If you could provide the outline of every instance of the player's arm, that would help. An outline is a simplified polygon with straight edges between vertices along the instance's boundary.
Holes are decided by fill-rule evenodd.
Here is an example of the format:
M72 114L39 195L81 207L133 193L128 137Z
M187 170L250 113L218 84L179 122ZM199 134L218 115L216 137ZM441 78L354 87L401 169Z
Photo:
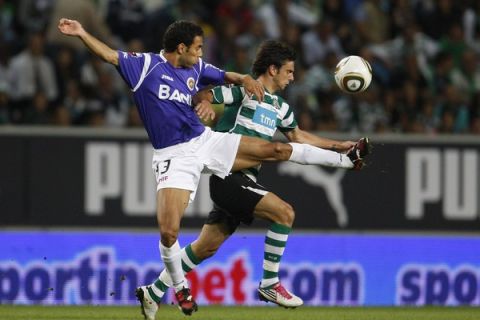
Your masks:
M255 95L258 101L263 101L264 95L264 88L262 84L254 79L248 74L241 74L233 72L225 72L225 76L224 78L226 83L241 85L245 88L246 92L251 95Z
M338 152L345 152L355 145L355 142L351 141L339 141L321 137L300 129L297 127L292 130L283 133L290 142L309 144L318 147Z
M116 66L119 64L118 52L112 49L104 43L94 37L86 31L78 21L62 18L59 22L58 29L64 34L70 36L75 36L81 39L85 46L96 55L103 60Z

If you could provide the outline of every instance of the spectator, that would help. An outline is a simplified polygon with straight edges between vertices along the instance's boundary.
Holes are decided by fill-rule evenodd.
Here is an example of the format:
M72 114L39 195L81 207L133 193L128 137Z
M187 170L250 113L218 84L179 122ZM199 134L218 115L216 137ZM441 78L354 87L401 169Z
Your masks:
M415 133L423 133L432 134L436 132L436 123L434 113L434 102L431 97L427 97L423 102L421 107L421 111L416 118L416 122L421 126L422 130Z
M382 99L387 120L387 125L390 131L397 132L401 132L400 121L401 113L400 115L401 104L398 98L398 90L389 89L384 92Z
M452 55L453 61L456 68L461 66L461 58L463 54L467 49L467 44L464 39L463 30L460 24L453 24L450 28L447 34L443 36L440 42L440 46L441 50L448 53Z
M0 45L3 41L6 44L11 44L17 41L18 34L17 29L15 24L16 8L9 0L0 0L0 30L2 30L0 37Z
M305 65L303 57L304 56L302 52L302 32L300 26L296 25L291 25L282 36L281 40L290 46L296 51L298 56L297 61L298 64L302 64Z
M249 61L253 61L255 57L258 48L260 44L266 37L264 25L263 21L259 19L255 19L251 24L248 32L238 36L236 40L236 44L241 47L248 48L249 54L248 52Z
M32 103L27 107L25 115L25 123L29 124L40 125L45 125L50 124L49 104L46 95L41 91L35 93Z
M403 86L408 83L412 84L419 92L420 96L429 89L428 85L429 83L425 77L420 70L417 60L417 56L414 54L409 54L402 59L402 65L393 70L391 81L391 87L395 88L399 88Z
M236 42L236 35L238 34L237 25L234 21L230 20L222 20L217 33L218 40L216 42L216 47L213 49L215 53L212 62L217 64L224 65L232 64L234 57L236 49L235 40Z
M333 25L334 33L338 38L342 47L348 52L355 52L360 45L357 40L349 22L351 19L347 14L345 7L346 5L346 1L340 0L327 0L322 2L322 19L329 19Z
M54 3L57 0L18 0L18 21L22 28L25 34L34 33L43 33L46 29L51 17L51 14Z
M470 123L470 115L468 105L464 102L457 89L453 85L449 84L445 88L440 101L435 108L434 112L438 122L440 123L438 128L440 133L464 133L468 132Z
M338 131L338 126L337 128L338 123L336 120L335 112L334 111L333 100L331 96L325 96L321 101L319 108L318 117L316 117L316 121L315 130L318 131Z
M421 109L421 96L419 92L420 88L418 88L414 82L410 80L406 80L403 84L402 88L399 91L400 102L399 107L400 115L399 124L402 132L413 132L414 128L412 126L418 115Z
M213 17L208 18L208 11L216 12L207 7L205 1L180 0L182 1L168 1L167 5L158 7L146 17L147 20L144 41L146 47L149 51L158 52L162 47L162 37L168 26L176 20L186 20L195 21L200 24L203 21L214 21Z
M83 125L95 127L101 127L105 126L105 109L102 103L101 99L98 95L98 90L92 87L82 86L82 94L85 98L86 103L85 107L80 124Z
M128 120L130 103L126 97L120 91L115 91L112 76L107 72L102 72L99 76L98 91L97 95L99 98L101 105L104 110L104 125L111 127L126 127Z
M380 58L385 62L389 64L391 68L403 68L403 62L407 55L414 54L420 71L427 80L432 78L430 67L430 62L440 50L438 43L421 32L416 24L413 22L406 27L400 35L393 39L380 44L370 46L369 48L373 55Z
M390 17L390 23L391 37L395 38L400 35L403 31L411 25L412 21L415 21L415 17L414 13L412 9L412 1L408 0L397 0L391 2L391 7L389 11Z
M271 39L280 39L285 30L289 28L291 24L296 24L307 28L312 26L317 23L318 17L307 8L290 0L276 0L271 2L267 2L260 6L256 12L257 14L257 18L263 21L265 28L267 37Z
M248 52L249 54L248 48L243 47L235 45L234 46L234 55L233 60L232 60L228 63L225 64L225 69L228 70L238 70L238 72L242 73L247 74L251 72L251 62L249 59Z
M387 41L390 37L390 26L388 16L381 5L381 0L365 0L357 9L354 19L355 19L355 26L362 42L368 44L378 44Z
M432 87L435 93L440 93L444 91L445 87L451 83L451 74L454 66L453 59L451 55L445 52L441 52L435 57L434 69L434 73L432 77Z
M146 22L145 18L146 14L142 0L109 0L108 3L106 21L112 32L120 37L125 43L135 38L140 38L145 34Z
M58 95L57 81L55 75L55 70L52 61L44 53L44 39L42 35L37 33L30 36L27 48L17 55L12 58L9 65L8 76L11 88L11 97L16 109L13 115L13 122L19 122L23 121L24 111L29 105L33 103L34 98L37 93L41 92L48 103L52 103Z
M329 52L333 52L338 58L343 58L345 54L338 38L333 32L333 25L331 21L327 20L324 20L317 24L314 29L305 33L302 38L302 44L304 59L307 66L310 66L316 63L322 63L328 51Z
M59 102L63 100L66 94L67 89L67 85L71 79L78 79L80 74L79 64L74 53L72 49L68 47L60 47L56 53L54 62L55 66L55 70L58 90L59 91L58 98Z
M478 28L479 23L480 25L480 2L475 0L470 0L466 6L464 12L462 19L462 25L464 32L464 37L465 41L470 48L474 50L478 54L480 54L480 34Z
M388 125L388 119L385 111L379 99L379 92L377 86L372 86L366 91L358 95L358 128L360 132L365 133L372 133L377 132L379 128L383 128Z
M311 83L307 80L306 75L306 70L300 66L296 66L295 71L295 81L290 84L289 85L286 90L287 99L292 107L296 109L297 114L304 110L307 110L312 113L316 111L318 106L314 93L315 83Z
M216 9L216 16L218 20L229 20L233 21L237 24L236 29L238 30L238 34L242 34L248 31L253 20L253 13L251 8L248 4L247 0L232 0L228 1L221 1Z
M459 5L460 1L446 0L440 0L436 1L432 1L433 6L428 6L428 1L417 1L417 12L419 15L417 20L426 34L436 40L440 40L443 36L448 33L452 25L461 23L462 16L461 9Z
M68 114L69 122L74 125L84 124L86 116L85 115L87 111L87 101L82 92L77 81L72 79L67 82L66 87L66 94L62 104L60 108L65 109Z
M71 120L70 115L68 111L65 107L61 106L58 106L54 111L54 113L52 119L52 124L58 126L67 127L71 125Z
M477 55L471 50L466 50L463 54L461 60L461 66L453 69L451 75L451 82L459 91L461 95L468 98L468 100L472 99L475 93L480 91L480 72L477 61L478 59Z
M115 90L125 90L125 86L122 80L120 75L116 72L115 68L110 65L102 63L102 61L97 57L92 55L82 64L80 71L80 84L85 87L87 87L94 91L98 87L100 75L105 72L110 74Z

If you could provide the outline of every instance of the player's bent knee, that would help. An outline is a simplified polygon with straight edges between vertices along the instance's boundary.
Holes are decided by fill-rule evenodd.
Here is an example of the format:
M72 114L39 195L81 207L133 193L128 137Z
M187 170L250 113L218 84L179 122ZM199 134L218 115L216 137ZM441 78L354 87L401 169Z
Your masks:
M295 212L293 208L290 204L286 204L286 208L285 212L286 222L287 225L292 226L295 218Z
M160 231L161 239L162 244L167 247L171 247L176 241L178 236L178 228L164 227L160 227Z
M295 217L295 212L293 208L290 204L286 203L283 203L281 207L277 209L277 214L274 220L274 222L285 225L292 227Z

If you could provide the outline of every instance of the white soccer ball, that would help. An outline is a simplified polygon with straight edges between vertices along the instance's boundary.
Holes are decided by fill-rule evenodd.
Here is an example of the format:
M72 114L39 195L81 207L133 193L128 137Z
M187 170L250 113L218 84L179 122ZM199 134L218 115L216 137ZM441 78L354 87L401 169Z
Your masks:
M337 64L335 71L335 80L337 84L341 90L347 93L358 93L363 91L367 89L371 83L372 77L372 69L370 65L366 60L361 57L352 55L344 58Z

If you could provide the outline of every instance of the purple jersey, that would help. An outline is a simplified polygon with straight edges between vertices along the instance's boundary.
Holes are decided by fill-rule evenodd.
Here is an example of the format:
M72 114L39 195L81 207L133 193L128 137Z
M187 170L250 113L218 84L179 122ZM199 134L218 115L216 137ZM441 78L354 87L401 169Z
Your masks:
M162 54L146 53L130 53L119 51L119 65L118 69L123 78L132 90L139 113L154 149L160 149L188 141L204 132L205 127L200 121L192 106L192 98L201 88L207 84L219 85L224 83L224 71L202 61L202 59L191 68L176 68L169 63Z

